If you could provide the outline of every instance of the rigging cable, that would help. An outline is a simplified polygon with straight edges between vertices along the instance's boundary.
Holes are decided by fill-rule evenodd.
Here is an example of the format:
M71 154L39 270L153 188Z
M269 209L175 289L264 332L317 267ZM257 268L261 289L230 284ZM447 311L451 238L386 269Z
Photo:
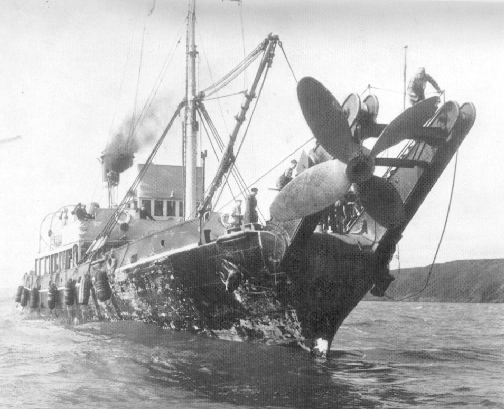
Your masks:
M244 132L240 143L237 150L235 157L237 158L240 152L248 132L253 117L255 112L258 105L259 100L268 74L270 66L268 65L265 70L261 85L257 94L256 100L248 121L247 125ZM238 174L239 172L235 163L233 167L237 169ZM247 189L245 182L242 177L242 180L244 184L246 189ZM260 210L259 213L261 213Z
M288 65L294 79L296 83L298 82L297 78L295 74L288 58L284 49L283 44L280 40L279 42L279 45L282 51L286 61Z
M457 168L458 158L458 148L455 155L454 172L453 170L452 185L448 205L443 227L441 235L428 273L423 287L418 291L404 297L400 299L395 299L392 297L385 294L386 298L396 301L402 301L406 299L420 295L427 287L429 283L433 270L435 262L443 240L447 225L452 203L455 185L456 179Z
M223 152L224 148L224 144L217 130L203 104L199 103L199 108L206 122L211 131L214 138L215 139L221 153ZM238 189L241 195L245 197L246 195L246 187L243 186L243 182L239 180L240 175L235 172L229 172L227 176L224 184L222 184L220 188L221 190L215 203L217 203L222 193L222 191L226 184L228 184L228 187L234 200L237 198L232 190L231 185L228 181L229 179L229 175L232 174Z
M219 134L217 129L213 123L205 107L201 101L198 105L204 118L214 137L221 152L222 153L225 147L225 146ZM236 183L238 188L243 196L247 195L246 194L246 185L243 180L243 179L239 173L238 174L232 169L233 177Z
M203 90L202 95L210 95L217 92L232 81L256 59L262 51L264 59L265 47L268 42L264 41L241 62L233 69L221 79L210 86ZM238 169L234 163L230 170L244 198L246 195L246 184ZM202 106L204 115L217 141L219 141L220 138L217 131L203 106ZM213 77L208 63L208 59L205 53L205 56L211 77ZM218 102L222 117L223 116L222 109L219 100ZM247 129L249 128L251 117L248 123ZM259 213L264 218L264 217L258 208ZM222 146L221 150L223 149L224 145L221 141ZM257 100L254 109L257 105ZM246 131L243 137L245 137ZM235 157L239 154L237 153Z
M268 65L265 70L261 85L257 94L256 100L254 106L252 110L246 127L236 153L235 157L237 158L241 150L249 129L253 117L257 107L269 70L270 66ZM249 190L248 189L246 184L238 169L236 162L232 166L231 172L235 171L241 179L242 183L245 187L245 191ZM266 220L264 216L259 207L257 207L258 212L265 222Z
M200 108L204 111L199 113L201 117L202 113L207 118L207 122L218 145L222 154L224 148L224 144L221 138L210 117L206 111L206 109L201 103ZM217 89L216 93L217 97L209 98L207 100L217 100L217 104L219 109L219 112L226 130L229 134L229 131L226 120L220 100L222 98L232 96L240 93L236 93L220 96ZM208 57L205 51L202 38L200 38L201 50L204 55L211 81L215 84L214 78L209 62ZM235 198L234 194L231 188L231 184L227 181L229 177L227 177L226 182L233 198ZM241 93L245 94L247 90L243 90ZM239 190L241 191L239 184L236 182ZM219 199L222 193L221 190L218 197ZM214 150L215 154L217 152ZM223 187L226 185L224 183Z
M201 51L205 58L206 63L210 78L213 83L215 83L214 78L207 55L205 49L202 38L200 37L199 36L200 43L200 47ZM229 133L226 120L223 111L222 106L220 102L220 97L218 91L217 93L217 97L209 98L208 100L211 100L216 99L218 104L218 106L223 123L227 133ZM207 100L208 99L206 97L205 100Z
M241 74L241 72L247 68L265 49L266 42L263 41L242 61L218 81L212 84L200 92L205 96L209 96L217 92L228 84Z
M214 153L217 160L218 161L220 161L220 159L211 138L211 136L208 130L207 125L202 115L200 108L199 109L199 106L197 111L206 134L210 143L212 149ZM224 187L227 183L232 196L235 201L236 197L232 189L230 183L229 185L228 180L226 177L226 181L223 185ZM219 145L218 141L215 142ZM222 153L222 148L220 148L220 149Z
M247 134L253 117L255 112L265 83L269 70L269 66L267 66L265 70L262 82L258 92L254 107L250 115L249 120L246 127L239 146L237 150L236 156L237 158L239 154L245 140L245 138Z
M246 56L245 38L242 7L242 0L238 1L239 12L241 29L242 42L243 54L244 60ZM243 76L244 85L244 89L248 89L247 82L247 74L245 69L243 72L244 78Z
M248 188L251 187L268 175L275 169L281 165L284 161L288 159L298 151L300 150L310 142L314 140L315 138L316 137L312 137L299 146L293 151L286 156L282 158L279 162L267 171L254 181L246 187ZM225 207L231 203L231 201L229 201L221 207L220 207L218 211L222 210Z
M132 44L133 43L134 31L132 31L127 53L126 60L124 66L121 80L119 89L118 102L120 100L122 92L128 64L130 59ZM110 125L109 130L109 135L112 134L112 131L117 113L117 106L116 104L114 111Z
M180 33L184 23L179 29L177 33L176 40L166 57L161 69L155 81L151 91L149 95L135 124L135 129L143 119L145 115L151 106L165 78L166 73L168 68L173 60L176 51L178 47L181 42L182 35Z
M243 90L228 94L215 97L209 98L205 98L205 102L206 101L216 100L224 98L238 95L242 94L243 95L245 94L247 90L245 89Z
M145 37L146 26L144 23L140 53L139 65L138 69L136 89L135 94L133 112L132 120L130 125L130 129L128 141L133 135L136 125L136 114L138 94L140 81L143 58L144 43Z

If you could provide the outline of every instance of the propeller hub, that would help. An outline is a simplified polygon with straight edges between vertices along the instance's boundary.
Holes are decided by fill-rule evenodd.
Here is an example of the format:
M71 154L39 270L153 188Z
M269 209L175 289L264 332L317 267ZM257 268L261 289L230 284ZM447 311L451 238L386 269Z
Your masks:
M365 154L361 151L357 151L350 156L346 169L346 174L349 180L353 183L360 183L365 181L369 179L373 174L375 166L374 159L370 156Z

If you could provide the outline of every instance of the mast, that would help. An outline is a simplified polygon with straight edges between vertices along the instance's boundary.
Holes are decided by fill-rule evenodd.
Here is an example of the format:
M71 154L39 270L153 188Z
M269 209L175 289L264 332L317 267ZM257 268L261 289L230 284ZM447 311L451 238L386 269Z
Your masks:
M186 219L195 217L197 196L197 176L196 172L197 160L197 141L198 123L196 119L196 106L195 102L196 96L196 58L197 54L195 42L195 23L196 17L195 12L196 4L196 0L188 0L189 7L188 12L186 47L186 99L187 103L185 108L184 139L183 143L184 147L183 151L185 155L184 161L185 171L184 215Z
M403 110L407 109L406 108L406 85L407 65L407 53L408 45L405 45L404 48L404 59L403 78Z
M235 118L236 122L233 130L230 135L228 143L224 151L216 173L207 191L207 193L199 207L200 217L203 212L210 210L213 196L216 191L221 184L225 175L229 172L234 165L235 159L233 148L239 133L241 127L246 118L246 114L253 99L257 97L256 91L259 86L260 80L266 76L265 72L271 67L276 46L279 42L278 36L270 33L260 46L264 50L264 54L258 68L253 82L249 90L245 95L245 99L242 105L239 113ZM202 108L204 109L203 103L200 103Z

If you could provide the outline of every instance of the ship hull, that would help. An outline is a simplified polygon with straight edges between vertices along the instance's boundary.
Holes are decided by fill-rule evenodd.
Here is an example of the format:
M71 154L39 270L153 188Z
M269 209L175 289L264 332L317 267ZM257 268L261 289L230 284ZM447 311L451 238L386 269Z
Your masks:
M78 297L71 306L65 303L64 290L60 289L56 308L48 310L47 292L42 289L39 307L23 309L31 316L40 316L70 323L80 323L99 320L137 320L170 329L195 332L229 340L255 342L276 345L298 345L318 355L326 355L336 332L345 318L372 286L372 273L368 269L372 255L330 234L314 234L299 253L293 256L292 268L286 272L277 272L272 268L271 261L279 245L274 236L266 232L247 232L225 241L195 248L186 252L152 259L148 262L118 270L109 277L113 297L105 301L99 301L93 287L87 306ZM222 268L223 260L227 261L227 273Z

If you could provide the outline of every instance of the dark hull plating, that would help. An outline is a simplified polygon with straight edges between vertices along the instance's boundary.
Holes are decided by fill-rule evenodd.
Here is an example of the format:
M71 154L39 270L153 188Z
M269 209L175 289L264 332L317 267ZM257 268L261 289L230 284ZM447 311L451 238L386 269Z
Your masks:
M139 320L167 328L197 332L225 339L289 345L297 344L312 350L318 338L330 342L344 319L372 286L372 273L365 270L371 254L359 250L334 236L326 234L313 234L302 254L298 253L299 269L287 276L285 272L273 272L264 260L273 255L273 250L266 248L268 232L248 232L237 240L198 247L182 254L170 256L118 271L110 277L113 295L108 301L99 302L93 288L87 307L78 300L71 307L64 304L63 290L60 290L56 308L51 311L47 308L47 292L41 291L40 309L29 309L32 313L68 322L98 320ZM224 258L241 267L239 276L234 283L227 283L219 267Z

